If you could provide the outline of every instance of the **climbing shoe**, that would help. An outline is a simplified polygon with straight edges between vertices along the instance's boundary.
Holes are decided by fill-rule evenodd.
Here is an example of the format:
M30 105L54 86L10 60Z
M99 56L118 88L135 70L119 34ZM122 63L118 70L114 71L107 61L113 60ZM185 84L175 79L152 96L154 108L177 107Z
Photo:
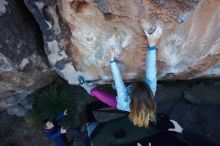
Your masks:
M81 76L79 76L78 79L79 85L83 85L85 82L84 78Z

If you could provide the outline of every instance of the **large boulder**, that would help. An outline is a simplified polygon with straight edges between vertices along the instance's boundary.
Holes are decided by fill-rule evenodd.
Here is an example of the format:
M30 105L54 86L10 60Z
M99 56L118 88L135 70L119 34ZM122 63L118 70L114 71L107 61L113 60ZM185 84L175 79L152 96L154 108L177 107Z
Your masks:
M0 109L4 109L15 105L20 102L24 102L24 98L29 94L45 86L53 81L56 77L55 72L51 71L51 68L49 67L47 59L43 50L43 42L41 38L40 31L36 22L32 15L28 10L25 5L23 1L9 0L0 0L0 31L1 29L0 38Z
M112 78L109 66L109 61L108 52L111 47L116 48L117 59L124 79L127 81L143 79L145 75L145 61L147 40L140 22L144 20L147 23L154 26L156 22L161 22L163 27L164 32L158 46L158 59L157 63L158 73L158 79L164 80L171 79L181 79L185 80L194 78L215 77L220 77L220 29L220 0L187 0L183 1L177 0L25 0L26 5L33 14L40 27L43 34L44 44L44 48L50 63L60 76L67 80L71 84L76 84L78 75L82 75L88 80L96 81L101 84L111 82Z

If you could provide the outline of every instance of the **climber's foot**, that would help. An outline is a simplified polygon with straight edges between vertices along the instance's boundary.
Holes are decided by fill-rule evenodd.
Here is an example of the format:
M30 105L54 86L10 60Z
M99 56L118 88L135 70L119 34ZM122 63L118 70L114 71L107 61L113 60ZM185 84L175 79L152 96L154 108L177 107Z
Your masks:
M83 85L85 82L84 78L81 76L79 76L78 79L79 85Z

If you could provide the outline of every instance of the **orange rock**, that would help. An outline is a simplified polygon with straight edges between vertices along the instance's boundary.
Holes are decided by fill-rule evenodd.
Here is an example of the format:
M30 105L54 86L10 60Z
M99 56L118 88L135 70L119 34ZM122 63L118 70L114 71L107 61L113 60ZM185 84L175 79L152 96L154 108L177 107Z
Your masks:
M51 64L58 73L71 84L77 84L77 79L80 74L88 80L96 80L99 84L108 83L112 81L112 77L109 65L109 59L108 52L111 47L115 47L118 61L124 80L129 81L134 80L143 79L145 75L145 61L147 41L141 24L141 20L145 19L147 23L152 25L158 22L162 23L164 31L161 39L158 43L158 60L157 64L158 68L158 79L162 80L175 79L189 79L202 77L213 77L220 76L220 0L214 0L210 1L204 0L181 1L177 0L125 0L121 1L113 0L58 0L52 4L52 0L47 0L48 3L42 1L34 2L31 0L25 0L27 6L34 16L40 26L43 33L46 53Z

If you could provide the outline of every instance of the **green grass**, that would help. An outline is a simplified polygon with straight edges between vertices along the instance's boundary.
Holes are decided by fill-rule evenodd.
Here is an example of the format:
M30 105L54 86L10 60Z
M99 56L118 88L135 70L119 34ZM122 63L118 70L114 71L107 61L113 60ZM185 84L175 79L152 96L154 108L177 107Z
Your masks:
M67 116L65 116L63 120L61 122L62 125L72 125L74 120L74 114L76 111L75 105L76 105L78 100L75 96L64 89L58 89L56 85L52 86L51 86L41 93L40 93L38 98L37 96L37 100L33 103L33 110L30 112L29 117L29 122L31 122L31 126L32 125L36 127L40 127L42 126L42 122L44 119L48 119L52 120L57 115L62 112L66 109L68 110L67 114L69 115Z
M84 125L86 121L86 116L85 109L86 105L92 102L94 102L97 100L95 98L90 96L82 87L69 85L69 84L62 80L58 80L49 85L49 86L42 89L34 93L32 96L34 96L33 108L25 118L27 122L31 126L35 128L41 129L42 127L42 122L44 119L48 119L52 120L56 115L62 112L66 109L68 109L67 116L65 116L63 120L60 123L60 125L65 126L79 126L79 127ZM110 84L109 86L101 86L99 87L105 91L110 92L112 92L113 91Z

